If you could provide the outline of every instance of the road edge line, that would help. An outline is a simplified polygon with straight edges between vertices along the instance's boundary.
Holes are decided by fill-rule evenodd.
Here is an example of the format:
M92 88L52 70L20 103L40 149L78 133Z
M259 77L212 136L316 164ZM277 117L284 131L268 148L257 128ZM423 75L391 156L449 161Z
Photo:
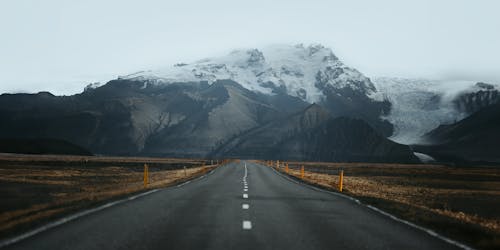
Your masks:
M194 182L212 174L219 168L215 168L207 173L197 177L193 179L188 180L177 185L154 189L150 190L127 197L101 205L97 207L81 211L56 220L47 224L41 226L37 228L26 232L16 236L0 241L0 248L3 248L26 239L48 230L59 226L87 215L92 214L110 207L123 203L134 200L141 197L160 191L171 188L179 188L189 183Z
M384 211L371 205L366 204L355 198L347 195L334 192L316 187L304 182L297 181L279 172L271 167L273 171L282 177L290 181L295 183L318 191L335 195L352 201L358 204L368 208L371 210L390 218L395 221L402 223L406 225L424 232L449 244L454 245L465 250L473 250L474 248L468 246L463 243L453 240L436 232L432 230L415 224L411 222ZM266 167L266 166L259 164L260 165Z

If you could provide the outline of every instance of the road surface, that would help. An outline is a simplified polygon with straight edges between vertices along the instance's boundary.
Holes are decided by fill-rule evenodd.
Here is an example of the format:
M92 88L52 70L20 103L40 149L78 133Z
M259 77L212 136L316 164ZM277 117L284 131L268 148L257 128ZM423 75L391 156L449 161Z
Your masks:
M293 182L268 167L249 162L242 161L231 163L217 169L209 175L178 187L167 188L151 194L98 211L40 233L6 247L6 249L167 249L340 249L457 249L455 246L424 232L392 219L346 198L326 192L319 191L302 184Z

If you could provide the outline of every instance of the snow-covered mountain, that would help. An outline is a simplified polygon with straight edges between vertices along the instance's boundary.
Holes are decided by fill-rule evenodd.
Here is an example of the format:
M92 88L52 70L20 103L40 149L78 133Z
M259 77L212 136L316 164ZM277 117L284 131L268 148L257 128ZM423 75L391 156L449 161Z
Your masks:
M245 49L235 50L225 56L208 58L191 63L179 63L172 66L154 70L142 71L118 78L124 80L141 82L144 89L170 85L178 83L206 83L210 85L219 80L230 80L257 94L268 96L287 96L297 98L309 104L316 103L328 110L334 117L345 116L364 120L368 123L383 136L390 136L393 131L392 124L380 118L390 110L390 104L386 100L373 98L376 94L376 89L370 79L355 69L348 66L341 62L330 49L318 44L306 46L300 44L296 45L275 45L257 49Z
M266 94L274 94L282 92L298 97L310 103L319 102L325 98L324 87L332 87L336 89L348 88L368 94L374 93L375 89L370 80L358 71L343 64L334 54L332 50L321 45L315 45L305 46L300 44L295 46L289 45L277 45L265 47L261 49L247 49L235 50L225 56L209 58L187 64L181 63L169 67L156 70L143 71L120 77L124 79L146 80L150 84L165 84L179 82L193 82L206 81L210 84L218 80L233 80L247 89Z
M439 126L453 123L500 102L500 88L495 85L465 81L435 81L422 79L378 78L372 80L356 70L343 64L330 49L319 45L280 45L256 49L235 50L225 56L209 58L188 64L182 63L156 70L143 71L120 77L103 85L93 84L86 87L83 93L72 96L59 97L46 93L31 95L0 95L0 137L15 136L22 138L53 138L65 140L100 154L169 156L178 157L217 157L270 158L277 157L327 161L391 161L416 162L415 157L409 146L400 144L422 144L423 137L430 143L439 144L442 132L428 133Z
M481 84L471 81L442 81L422 79L413 79L382 77L370 79L355 69L347 66L337 58L331 49L318 44L306 46L299 44L297 45L276 45L255 49L244 49L234 50L225 56L213 57L189 63L179 63L168 67L134 73L119 78L125 80L133 80L143 83L143 88L150 86L163 86L176 83L199 82L206 82L210 85L219 80L231 80L239 84L244 88L253 92L270 96L283 94L298 98L310 104L317 103L324 107L335 116L348 116L365 120L380 133L399 143L410 144L421 143L422 136L442 124L449 124L462 119L485 106L496 102L498 98L495 93L499 88L493 85Z
M499 86L471 81L442 81L422 79L410 79L400 78L381 77L372 79L377 90L373 96L375 99L387 99L392 103L391 110L384 118L394 125L394 133L390 138L397 142L405 144L426 143L421 140L422 136L434 129L443 124L450 124L460 120L466 117L475 111L487 105L495 103L499 100L498 95Z

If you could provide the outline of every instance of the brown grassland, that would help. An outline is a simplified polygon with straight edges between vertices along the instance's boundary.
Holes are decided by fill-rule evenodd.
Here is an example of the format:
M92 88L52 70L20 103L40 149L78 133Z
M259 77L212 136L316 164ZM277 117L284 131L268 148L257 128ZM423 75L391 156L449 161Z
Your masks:
M414 165L392 164L354 163L329 163L289 162L289 174L300 180L300 167L304 166L305 172L304 181L317 186L334 191L338 191L339 175L339 170L344 169L343 193L356 198L365 204L371 205L414 223L431 229L441 234L473 247L481 249L500 249L500 167L455 167L440 165ZM285 173L285 167L281 166L279 170Z
M152 158L107 157L67 156L41 156L0 154L0 238L4 238L35 227L60 217L79 210L100 204L109 199L117 199L124 196L156 188L169 186L199 176L216 167L216 165L204 165L212 163L201 160ZM144 188L144 164L148 164L149 172L149 185Z

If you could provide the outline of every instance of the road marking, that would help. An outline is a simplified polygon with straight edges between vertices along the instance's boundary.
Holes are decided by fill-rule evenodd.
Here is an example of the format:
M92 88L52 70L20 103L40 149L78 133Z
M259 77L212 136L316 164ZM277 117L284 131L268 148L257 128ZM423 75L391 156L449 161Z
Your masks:
M437 233L432 230L419 226L413 223L403 219L397 217L389 213L383 211L375 207L363 203L359 200L350 196L343 194L330 191L312 186L306 183L297 181L292 179L291 178L280 173L276 169L271 168L276 174L292 182L305 187L321 192L328 193L334 195L353 201L359 205L364 206L370 209L383 215L388 217L393 220L409 226L416 229L420 230L430 235L450 244L466 250L472 250L473 248L454 240L448 238Z
M214 168L208 173L200 177L198 177L174 186L157 189L150 190L130 197L115 201L107 203L103 205L93 208L72 214L68 216L54 221L22 234L4 240L0 240L0 248L2 248L17 242L24 240L40 233L48 230L62 225L66 223L93 213L98 212L107 208L139 198L162 190L181 187L189 183L202 179L206 175L210 175L214 173L218 168Z
M245 173L243 179L245 180L247 176L248 172L246 162L244 167L245 169Z
M175 187L181 187L191 182L192 181L187 181L185 182L180 184Z
M245 171L243 179L244 187L244 192L247 192L248 190L247 180L246 179L248 175L248 172L246 163L245 161L244 169L245 167ZM252 226L251 221L243 221L243 222L242 226L243 230L251 230L252 228ZM247 203L243 204L242 205L242 209L247 210L249 209L249 204L245 204ZM243 193L243 197L244 199L248 199L248 195L247 193Z
M141 193L140 194L116 201L105 204L98 207L83 211L60 219L50 223L28 232L14 238L8 239L0 242L0 248L4 247L17 242L25 239L42 232L55 227L84 216L104 209L119 204L139 198L156 192L161 189L154 189L147 192Z
M251 221L243 221L243 225L242 226L244 230L251 230L252 228L252 226Z
M362 204L373 210L390 218L401 223L405 224L409 226L423 231L432 236L442 240L448 243L467 250L471 250L474 249L468 246L456 241L452 240L437 233L432 230L422 227L408 221L399 218L395 216L370 205L368 205Z

